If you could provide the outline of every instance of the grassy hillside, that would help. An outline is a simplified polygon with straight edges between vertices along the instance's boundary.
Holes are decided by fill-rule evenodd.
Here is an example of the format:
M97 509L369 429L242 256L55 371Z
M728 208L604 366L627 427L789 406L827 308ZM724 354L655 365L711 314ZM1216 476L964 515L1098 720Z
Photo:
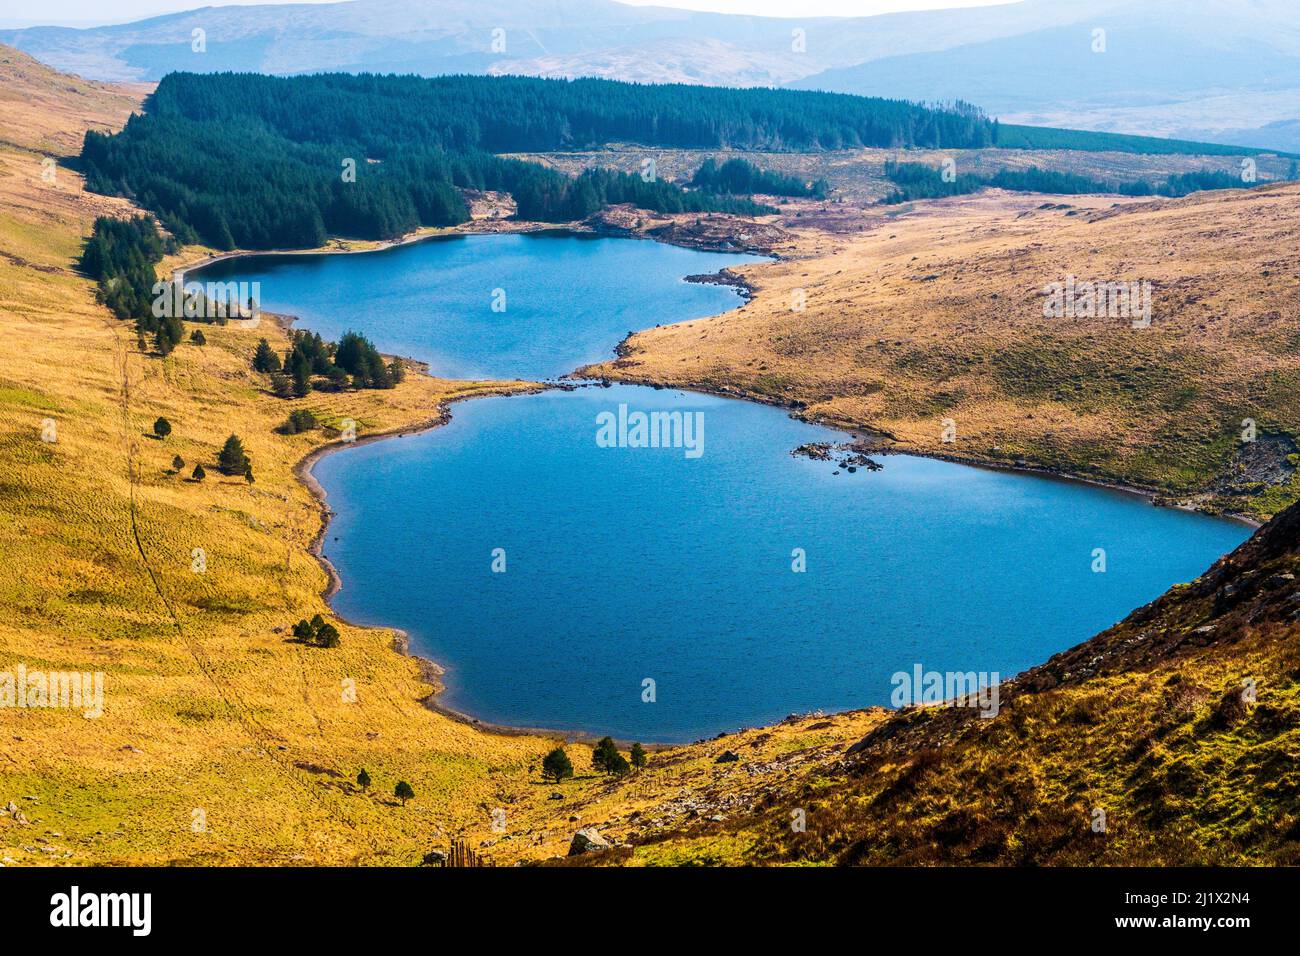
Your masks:
M487 825L489 809L529 792L529 766L550 743L537 738L489 735L432 712L420 704L431 688L414 660L393 652L394 633L342 626L342 647L324 651L289 642L289 624L328 609L319 596L328 579L309 549L321 523L320 506L294 474L295 463L331 437L327 430L286 437L275 432L293 407L309 407L330 426L352 417L363 435L438 418L448 399L516 385L455 383L414 375L392 392L341 393L285 402L271 397L247 363L259 336L284 349L286 337L268 321L256 330L204 325L207 346L183 345L166 360L139 352L133 330L95 303L92 284L72 269L95 214L128 212L124 203L84 194L77 175L60 167L54 183L42 182L40 155L23 144L76 145L77 104L92 104L80 122L116 126L139 100L99 88L57 90L62 113L24 108L51 86L51 74L13 56L3 66L0 139L7 143L0 160L0 488L0 655L4 669L105 672L105 714L92 720L73 710L0 709L0 807L14 800L29 823L0 813L0 857L7 863L413 863L460 831ZM219 476L215 453L230 432L239 433L255 462L255 485ZM398 778L411 782L417 797L403 808L391 796ZM370 793L359 793L351 782L363 766L375 782ZM175 428L164 442L149 436L160 414ZM209 472L201 485L184 479L197 462ZM206 551L206 573L192 571L194 548ZM42 441L46 419L56 422L57 442ZM183 476L170 471L175 454L187 462ZM207 830L195 832L199 810Z
M1300 263L1292 249L1300 184L1199 194L1179 200L1116 202L1106 198L990 195L895 207L896 213L792 203L782 220L802 238L786 261L736 270L758 291L753 301L725 315L640 332L627 341L620 358L593 368L595 374L736 393L795 407L810 419L877 431L882 447L1004 465L1017 465L1136 486L1202 507L1267 517L1300 495L1295 473L1300 435L1300 315L1296 310ZM1150 282L1151 327L1135 329L1126 317L1045 317L1043 289L1070 276L1094 282ZM845 223L837 240L810 226L824 218ZM1257 442L1241 441L1245 419L1254 420ZM944 418L956 422L953 442L944 441Z
M323 514L294 469L335 435L330 429L287 437L275 431L293 408L309 407L330 427L353 418L364 436L439 419L451 399L527 383L462 383L411 375L396 389L273 399L247 362L259 337L286 347L278 327L203 326L207 345L183 344L166 359L140 352L131 326L112 319L73 265L96 214L130 215L126 202L89 195L66 167L43 180L42 155L68 156L87 127L115 128L138 103L137 93L74 82L9 53L0 60L0 567L0 669L105 672L105 713L94 720L70 709L0 709L0 808L0 856L3 864L412 864L460 836L496 864L563 859L576 828L593 825L619 845L574 863L1298 862L1297 714L1300 512L1294 508L1210 573L1005 688L1001 715L988 722L953 708L813 715L652 754L647 769L618 782L594 774L588 745L569 744L578 779L547 786L536 772L553 739L488 733L424 707L435 677L393 650L400 634L339 624L341 647L316 649L289 640L293 621L329 612L320 595L328 579L311 551ZM1017 441L1016 452L1071 468L1094 459L1128 476L1213 468L1205 421L1242 413L1226 396L1247 395L1266 433L1294 435L1291 237L1295 186L1170 203L1075 202L1069 210L986 196L872 219L861 237L798 227L793 207L781 249L797 257L748 272L760 295L746 310L638 336L611 374L681 378L781 401L809 401L807 413L840 421L889 421L901 445L940 449L929 431L944 409L957 407L961 441ZM1148 341L1100 327L1045 328L1028 307L1030 292L1064 262L1102 269L1148 268L1179 299L1173 326ZM219 477L214 455L230 432L239 433L255 462L256 484ZM1236 496L1261 515L1294 495L1285 484ZM774 304L796 286L808 289L809 309L792 317ZM1095 808L1107 811L1108 832L1099 839L1090 826ZM417 794L404 806L391 795L400 779ZM165 441L150 436L160 414L174 426ZM1239 698L1242 679L1255 680L1254 703ZM197 462L209 470L202 484L184 478ZM366 792L352 782L363 766L374 782Z

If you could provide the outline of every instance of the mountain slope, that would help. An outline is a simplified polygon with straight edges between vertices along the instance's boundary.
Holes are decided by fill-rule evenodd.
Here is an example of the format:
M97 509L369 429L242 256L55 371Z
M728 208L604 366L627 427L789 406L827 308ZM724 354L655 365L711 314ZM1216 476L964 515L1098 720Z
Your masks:
M1300 505L1293 505L1191 584L1179 586L1096 637L1001 685L998 712L990 720L971 707L947 705L790 718L775 727L740 732L659 755L630 780L588 789L568 805L579 826L594 828L616 845L611 850L565 859L565 846L542 821L487 840L496 859L554 863L672 865L832 863L878 865L1295 865L1300 862Z
M1076 21L1078 17L1119 5L1123 0L1074 0L1070 4L1038 0L998 7L842 19L733 16L651 7L632 7L607 0L452 0L431 5L417 0L354 0L335 4L213 7L126 24L85 30L43 27L0 32L0 42L9 43L59 68L102 80L157 79L173 69L206 72L233 70L290 73L326 70L423 73L498 72L543 75L593 75L661 83L676 73L703 83L726 85L771 85L881 56L942 49ZM195 29L206 31L206 53L192 53L191 40ZM794 50L792 31L803 30L804 50ZM663 58L667 50L671 61L666 74Z
M793 81L794 87L935 100L966 99L1011 122L1078 127L1291 149L1297 142L1290 130L1258 128L1300 116L1300 15L1294 5L1268 0L1145 0L1113 10L1082 16L1070 24L924 53L901 53ZM1105 31L1100 47L1095 41L1094 30Z

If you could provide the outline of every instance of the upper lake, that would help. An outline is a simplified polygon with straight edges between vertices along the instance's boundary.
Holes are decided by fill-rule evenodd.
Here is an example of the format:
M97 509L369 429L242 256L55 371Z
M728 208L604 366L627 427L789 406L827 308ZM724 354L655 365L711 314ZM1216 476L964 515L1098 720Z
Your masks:
M727 266L764 260L756 256L700 252L655 242L546 232L440 237L368 253L251 256L218 261L195 275L205 280L235 280L260 283L261 308L298 317L302 326L335 341L348 329L364 333L385 351L429 362L431 373L453 379L542 379L567 374L582 364L604 360L628 333L658 324L714 314L739 305L734 288L681 281L685 275L715 272Z
M1251 533L1241 524L1153 506L1139 497L1092 486L905 456L882 456L883 471L848 473L835 464L790 456L804 442L844 440L842 433L796 421L777 408L692 393L620 385L460 402L446 428L354 447L322 458L313 469L335 512L324 547L344 581L333 606L349 620L405 628L415 651L447 667L444 703L488 721L604 733L648 741L682 741L779 720L789 713L889 704L893 673L911 670L1016 673L1098 632L1177 582L1190 580ZM679 281L739 259L630 240L579 240L503 235L441 241L383 253L226 263L229 277L263 281L263 306L302 316L305 325L331 337L350 327L369 333L380 348L429 360L440 373L550 376L606 354L627 330L723 311L739 302L731 290ZM698 426L690 448L610 447L600 423L617 417L622 412L681 412ZM487 299L495 287L507 289L508 310L492 314ZM654 681L655 701L642 700L646 679ZM1096 549L1105 551L1105 572L1094 571Z

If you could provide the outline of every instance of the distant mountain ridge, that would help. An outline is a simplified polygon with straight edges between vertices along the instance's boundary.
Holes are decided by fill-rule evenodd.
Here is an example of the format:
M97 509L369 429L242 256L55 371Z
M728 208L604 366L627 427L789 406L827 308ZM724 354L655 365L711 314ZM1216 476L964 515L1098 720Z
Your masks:
M473 73L603 77L634 81L739 86L785 86L926 100L968 100L1011 122L1134 133L1294 150L1300 146L1300 6L1286 0L1021 0L998 6L846 18L766 18L625 5L609 0L347 0L341 3L211 7L119 25L82 30L54 27L0 31L0 40L62 70L101 80L156 80L169 72L254 71L284 75L325 71L438 74ZM1105 31L1104 52L1093 52L1098 29ZM191 48L200 30L202 52Z
M558 75L600 75L634 81L666 81L660 61L664 50L675 50L701 83L717 85L773 85L886 56L934 51L1065 24L1133 0L1028 0L999 7L847 18L773 18L702 13L660 7L634 7L608 0L410 0L350 0L340 3L209 7L119 25L83 30L53 27L0 31L0 39L55 66L103 80L155 80L176 69L207 73L232 69L284 74L327 70L419 73L488 72ZM194 29L205 30L206 50L200 55L190 49Z

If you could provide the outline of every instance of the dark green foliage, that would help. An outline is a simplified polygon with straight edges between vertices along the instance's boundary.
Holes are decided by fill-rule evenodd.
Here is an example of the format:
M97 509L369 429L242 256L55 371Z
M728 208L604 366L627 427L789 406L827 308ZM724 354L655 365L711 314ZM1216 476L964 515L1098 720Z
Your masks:
M218 456L218 465L223 474L230 476L245 475L250 467L250 463L240 440L237 436L232 434L228 438Z
M410 784L405 781L399 781L396 785L394 791L394 796L398 798L404 806L409 799L413 799L415 795L414 791Z
M356 779L357 785L363 789L368 789L370 786L372 781L368 773L364 767L359 772Z
M277 372L281 370L281 362L279 357L264 337L258 343L252 363L254 370L265 373Z
M192 475L193 480L202 482L206 476L206 472L201 464L197 464L193 470Z
M156 348L163 355L167 355L182 341L184 330L180 316L155 316L154 304L156 277L155 265L169 249L150 218L142 216L127 220L98 217L80 259L80 268L98 283L98 298L119 318L135 320L143 351L147 335L152 334Z
M628 762L618 750L612 738L604 737L597 744L593 751L592 760L593 768L604 773L615 776L620 776L629 772L630 768Z
M184 459L179 454L174 456L172 463L173 470L178 473L184 468L185 464Z
M450 225L469 217L458 188L497 189L514 194L521 218L562 221L587 215L607 203L631 202L657 211L753 211L753 204L606 170L591 170L573 179L535 164L502 158L493 153L583 148L616 141L684 148L838 149L859 146L957 148L993 145L996 126L973 107L930 108L901 101L812 92L628 84L598 79L562 80L481 76L421 77L329 74L281 78L259 75L171 73L147 100L145 115L133 116L119 134L86 133L81 159L89 190L133 198L158 214L180 238L195 236L218 248L316 247L332 234L374 239L393 238L419 225ZM355 171L354 181L344 181L347 160Z
M190 342L197 346L202 346L206 345L206 338L202 331L203 330L195 329L190 336Z
M317 614L310 621L303 619L296 623L292 629L293 638L299 642L325 648L333 648L339 646L341 638L337 628L323 619L321 615Z
M319 423L312 412L307 409L297 409L291 412L284 425L280 427L279 431L284 434L297 434L317 428Z
M160 438L165 438L172 432L172 427L169 421L164 417L159 417L154 424L154 434Z
M826 195L828 185L824 179L810 184L798 178L762 169L744 159L732 158L719 166L713 159L706 160L695 173L691 181L691 186L711 192L750 195L755 193L801 197L807 196L821 198Z
M152 320L153 287L156 281L154 266L164 256L164 244L153 223L148 217L140 216L129 220L101 217L97 218L80 260L80 269L98 282L101 298L117 317L147 322ZM152 330L152 325L142 325L143 330Z
M646 752L641 744L638 742L633 744L630 753L630 761L632 766L638 770L644 768L648 762L648 758Z
M884 174L898 187L881 201L886 204L896 204L913 200L970 194L986 188L997 188L1013 191L1071 195L1105 193L1115 193L1132 196L1184 196L1200 190L1234 188L1242 188L1246 185L1239 176L1220 171L1204 171L1172 175L1163 182L1154 184L1141 180L1129 182L1108 182L1076 174L1030 167L1022 170L1000 170L991 175L959 174L951 181L945 181L939 168L924 164L886 161Z
M544 779L553 781L558 784L561 780L574 777L574 767L565 750L560 746L551 751L544 757L542 765L542 775Z
M334 353L334 364L350 375L353 384L360 388L392 388L395 383L389 371L389 367L369 340L358 333L348 331L340 338Z
M1232 156L1259 155L1274 151L1258 148L1205 143L1126 134L1000 124L995 121L995 142L999 147L1011 149L1106 151L1151 155L1211 155ZM1285 157L1293 154L1279 153Z

